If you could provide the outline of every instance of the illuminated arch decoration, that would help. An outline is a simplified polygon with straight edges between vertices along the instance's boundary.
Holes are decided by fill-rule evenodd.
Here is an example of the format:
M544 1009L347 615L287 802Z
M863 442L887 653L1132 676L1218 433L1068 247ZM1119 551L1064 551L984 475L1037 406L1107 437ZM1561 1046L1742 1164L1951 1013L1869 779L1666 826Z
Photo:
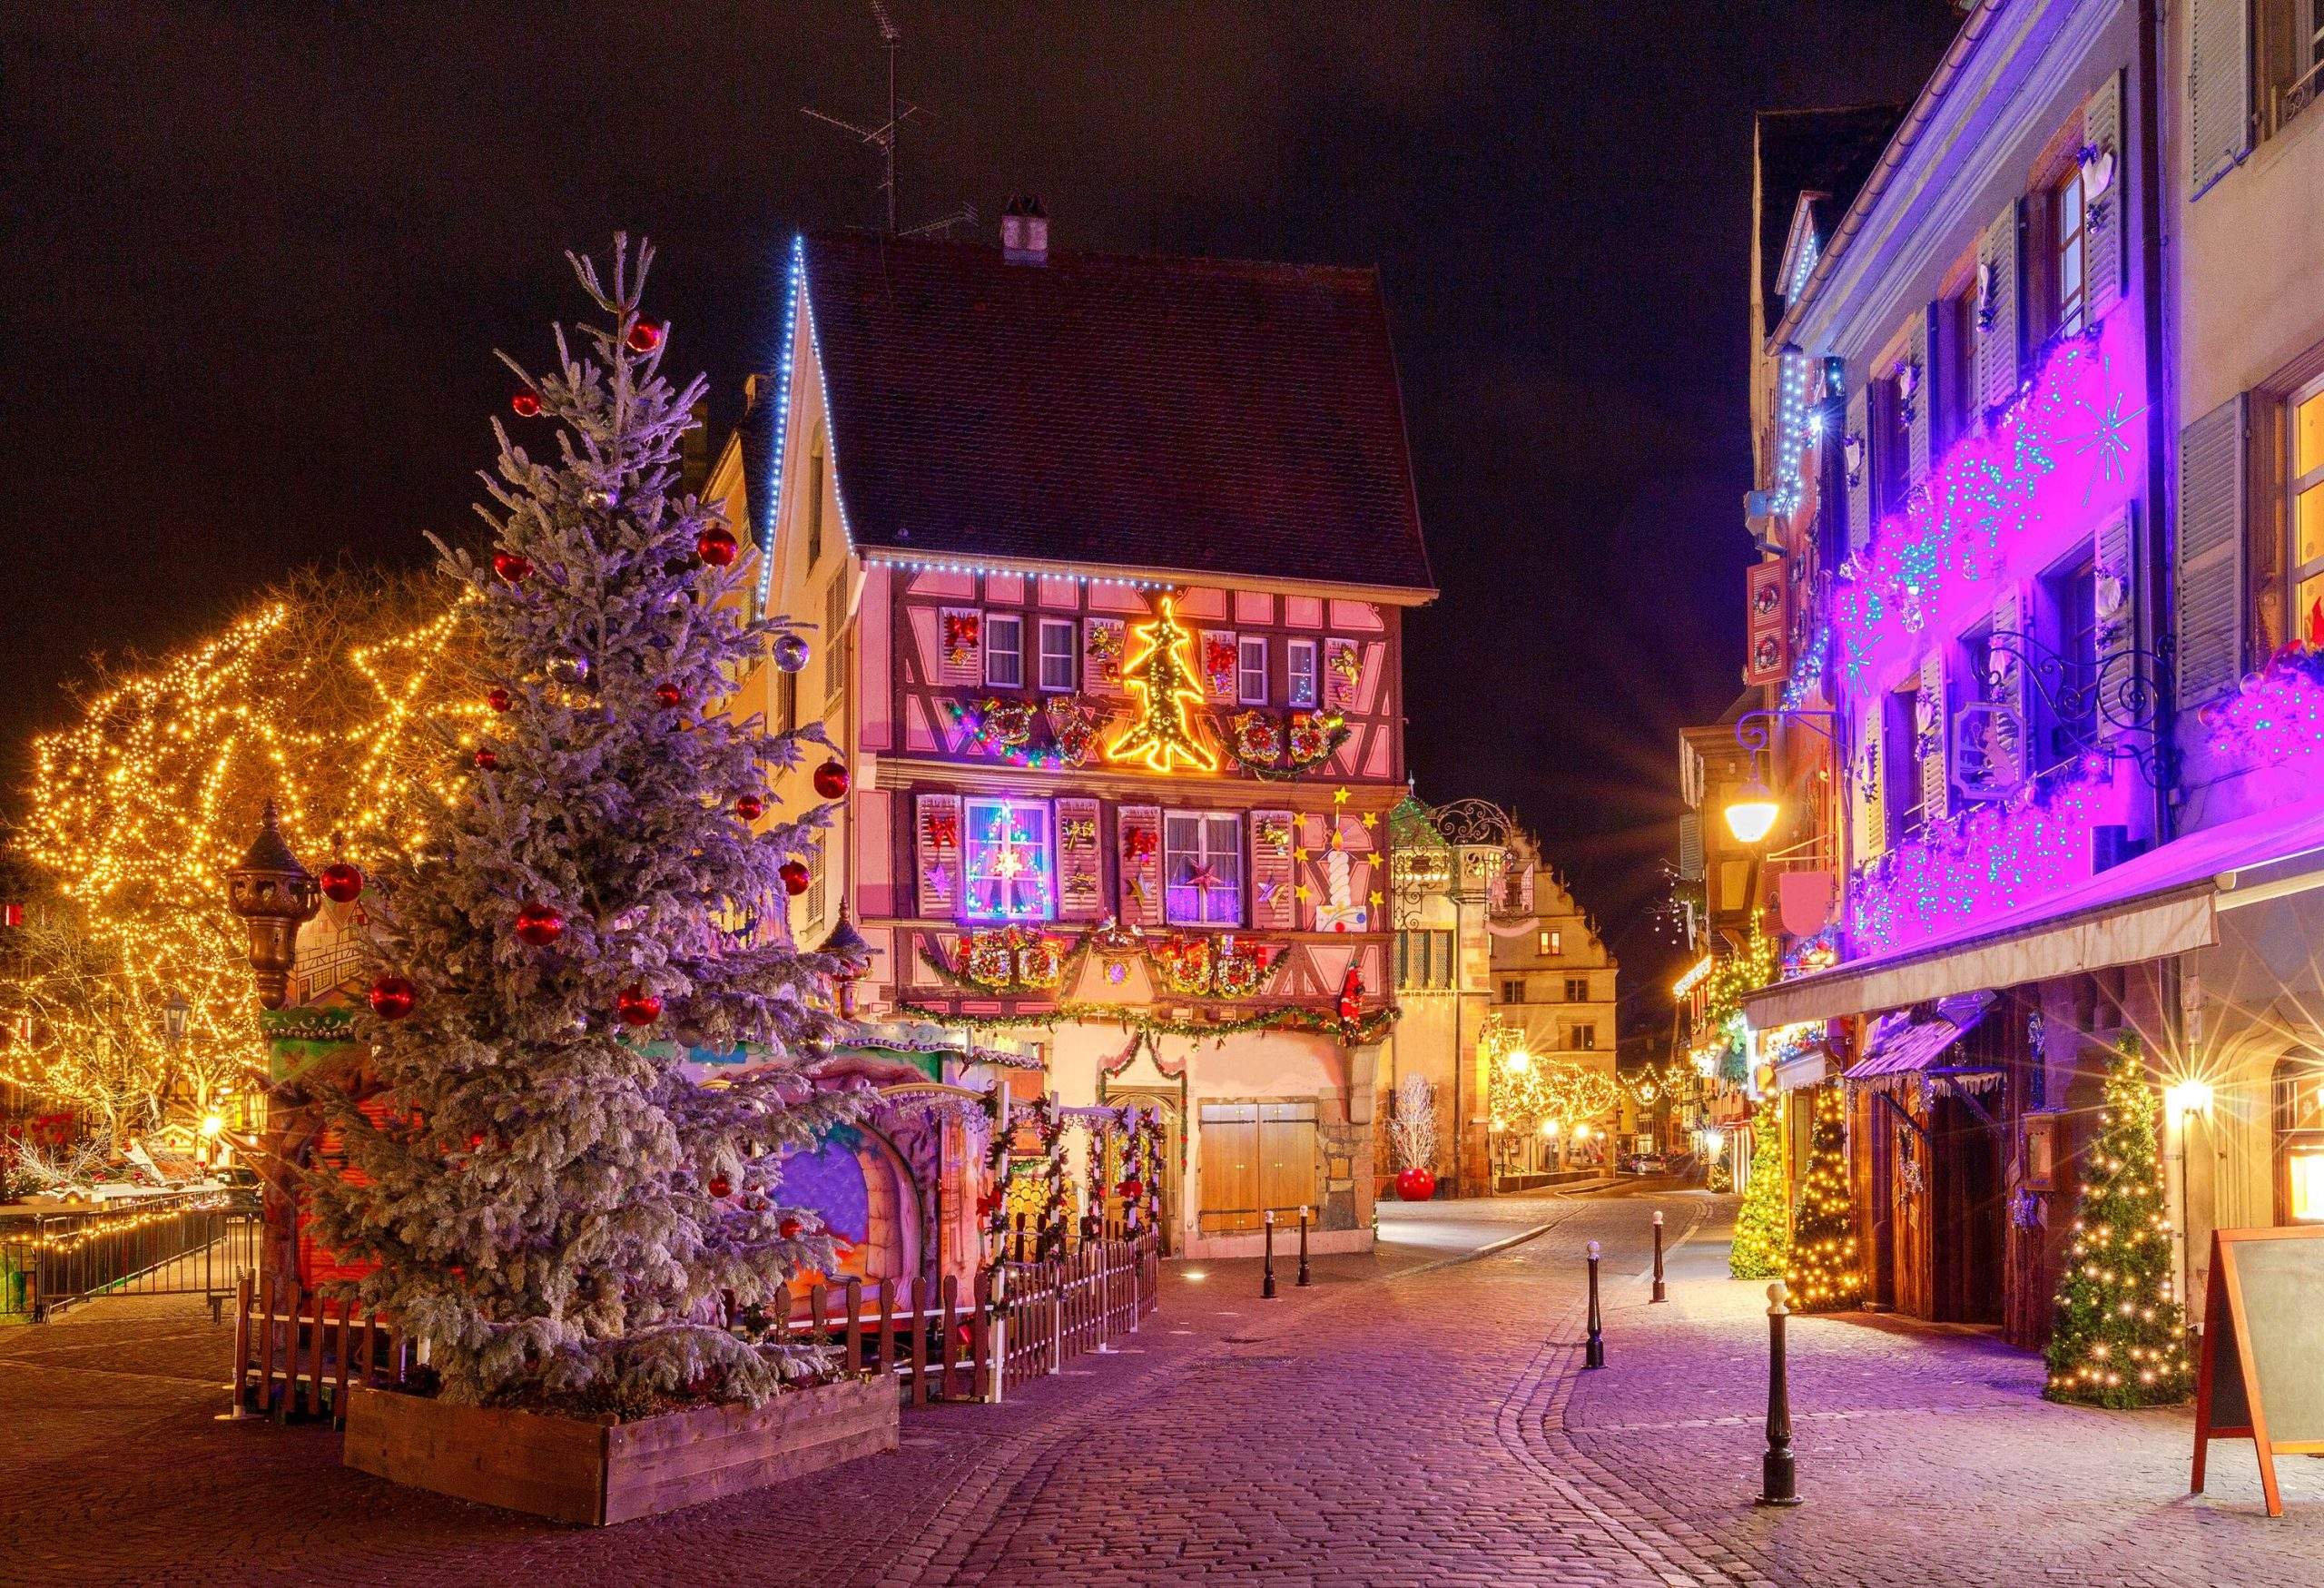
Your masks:
M1168 773L1184 764L1206 772L1216 770L1216 755L1196 736L1188 711L1205 699L1189 653L1192 636L1176 618L1174 599L1165 597L1157 617L1132 628L1139 649L1123 670L1123 678L1138 701L1133 722L1106 750L1110 762L1141 761L1152 771Z

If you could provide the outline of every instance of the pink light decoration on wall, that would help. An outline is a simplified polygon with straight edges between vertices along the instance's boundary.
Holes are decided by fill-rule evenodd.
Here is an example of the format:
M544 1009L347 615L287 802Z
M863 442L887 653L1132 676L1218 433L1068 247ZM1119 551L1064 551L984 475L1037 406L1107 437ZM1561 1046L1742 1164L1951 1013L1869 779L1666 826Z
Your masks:
M2307 780L2324 761L2324 652L2290 647L2271 659L2266 667L2242 678L2239 690L2204 711L2212 748L2227 761L2250 770L2292 767L2301 774L2301 788L2313 791Z
M1902 509L1876 525L1870 545L1839 568L1830 612L1844 684L1852 688L1914 657L1929 634L1950 636L1989 612L2003 578L2034 578L2062 552L2068 529L2088 530L2140 491L2145 471L2144 384L2132 336L2135 316L2117 309L2093 331L2054 344L2012 405L1981 430L1953 446Z
M1913 948L1962 931L1994 923L2093 873L2093 839L2110 775L2075 767L2045 791L2004 804L1980 805L1928 829L1855 873L1849 892L1848 917L1852 958Z

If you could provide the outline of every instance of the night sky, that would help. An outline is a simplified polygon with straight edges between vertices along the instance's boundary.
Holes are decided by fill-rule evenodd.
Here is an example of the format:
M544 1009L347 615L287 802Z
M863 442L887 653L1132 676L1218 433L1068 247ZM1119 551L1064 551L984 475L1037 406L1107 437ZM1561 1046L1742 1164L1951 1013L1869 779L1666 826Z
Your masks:
M1675 729L1718 715L1738 690L1748 444L1745 390L1751 112L1910 97L1954 31L1946 0L1809 0L1797 4L1157 3L892 4L907 96L927 107L903 149L904 224L974 204L988 239L1010 192L1042 195L1056 246L1379 265L1391 302L1429 548L1443 597L1409 628L1410 760L1424 799L1481 794L1512 805L1544 839L1646 992L1670 958L1647 924L1677 813ZM203 633L264 582L303 562L415 562L424 529L461 524L509 386L490 350L543 355L549 319L580 310L560 252L643 232L661 249L653 298L674 321L675 366L709 370L727 426L745 372L773 361L781 259L794 230L877 222L874 157L800 113L803 104L870 123L881 103L877 32L862 0L507 5L91 4L12 6L0 26L10 307L0 538L17 574L0 584L0 770L20 788L27 735L69 714L62 690L94 650L158 649Z

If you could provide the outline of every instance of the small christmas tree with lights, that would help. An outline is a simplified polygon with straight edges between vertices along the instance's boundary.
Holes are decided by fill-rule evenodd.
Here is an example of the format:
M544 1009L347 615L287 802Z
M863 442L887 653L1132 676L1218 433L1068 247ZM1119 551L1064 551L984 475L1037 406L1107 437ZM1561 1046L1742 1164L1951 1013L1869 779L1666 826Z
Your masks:
M2172 1228L2165 1214L2155 1122L2161 1103L2134 1037L2125 1036L2118 1045L2106 1079L2099 1133L2083 1159L2081 1199L2058 1290L2048 1360L2047 1398L2122 1408L2177 1403L2188 1394L2190 1373L2184 1322L2172 1278Z
M1780 1098L1771 1095L1762 1100L1754 1120L1754 1143L1750 1172L1730 1247L1730 1275L1738 1279L1775 1278L1784 1274L1790 1243L1785 1169L1786 1159Z
M1137 700L1137 715L1129 725L1106 750L1108 761L1140 760L1154 771L1167 772L1181 764L1206 771L1216 769L1216 755L1196 737L1187 713L1205 698L1188 652L1194 636L1177 621L1174 600L1165 596L1158 616L1132 630L1142 648L1123 669L1122 677Z
M1792 1306L1799 1311L1836 1310L1854 1307L1860 1301L1864 1284L1850 1197L1846 1150L1846 1104L1841 1087L1834 1082L1817 1089L1808 1161L1792 1232L1790 1263L1786 1274Z

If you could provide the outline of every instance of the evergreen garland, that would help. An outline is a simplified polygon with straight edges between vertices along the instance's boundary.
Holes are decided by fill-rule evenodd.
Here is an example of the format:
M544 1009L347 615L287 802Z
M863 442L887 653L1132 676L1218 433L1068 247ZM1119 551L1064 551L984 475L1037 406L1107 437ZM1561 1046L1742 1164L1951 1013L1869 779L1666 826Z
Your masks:
M1837 1310L1860 1304L1864 1285L1849 1188L1845 1130L1846 1107L1842 1087L1835 1081L1817 1089L1809 1156L1791 1239L1791 1259L1786 1277L1790 1292L1789 1304L1797 1310Z
M2120 1408L2171 1404L2185 1399L2191 1380L2185 1327L2172 1278L2172 1228L2165 1214L2155 1122L2159 1108L2158 1090L2148 1080L2136 1038L2125 1035L2119 1044L2106 1079L2100 1131L2083 1161L2081 1200L2057 1293L2053 1336L2046 1353L2049 1371L2045 1397Z
M1774 1278L1784 1274L1790 1243L1780 1098L1772 1094L1762 1100L1754 1120L1754 1145L1749 1179L1730 1244L1730 1276L1743 1279Z

